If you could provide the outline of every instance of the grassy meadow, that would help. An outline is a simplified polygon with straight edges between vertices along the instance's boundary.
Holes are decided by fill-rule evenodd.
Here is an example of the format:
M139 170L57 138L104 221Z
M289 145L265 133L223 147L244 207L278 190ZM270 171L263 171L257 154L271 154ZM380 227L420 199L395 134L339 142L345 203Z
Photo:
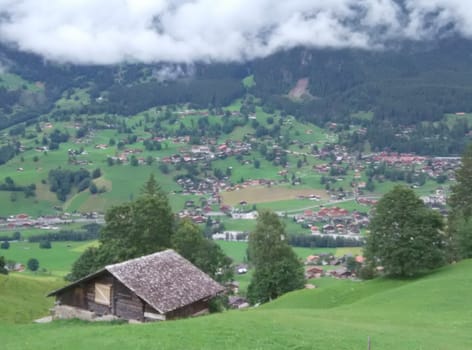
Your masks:
M62 279L54 277L48 277L38 278L28 275L15 273L6 276L0 274L0 326L0 333L1 335L4 323L14 324L21 323L29 323L33 320L48 314L48 309L53 305L54 299L45 297L47 293L65 284ZM8 350L8 347L1 347Z
M139 325L117 325L71 321L40 325L13 325L3 317L0 332L3 347L10 350L29 349L88 349L92 348L111 349L247 349L367 349L367 338L371 337L372 349L455 349L464 350L472 348L472 301L469 297L472 281L470 271L472 264L470 260L443 268L425 277L411 280L388 280L382 279L360 282L334 280L318 289L293 292L258 308L242 311L229 311L204 317L168 322Z
M32 272L28 271L21 273L35 276L49 276L62 277L69 273L73 263L88 246L95 244L93 241L87 242L51 242L51 249L43 249L39 248L39 243L31 243L23 241L19 242L11 242L9 250L0 250L0 255L4 256L6 261L11 260L25 265L30 258L36 258L39 262L39 268L38 272Z
M330 253L334 255L340 257L346 254L361 255L361 247L343 248L314 248L292 247L294 251L300 259L304 260L310 255L318 254L323 253ZM245 242L223 241L216 241L223 250L227 256L231 257L235 263L239 263L247 261L246 256L247 248L248 244Z

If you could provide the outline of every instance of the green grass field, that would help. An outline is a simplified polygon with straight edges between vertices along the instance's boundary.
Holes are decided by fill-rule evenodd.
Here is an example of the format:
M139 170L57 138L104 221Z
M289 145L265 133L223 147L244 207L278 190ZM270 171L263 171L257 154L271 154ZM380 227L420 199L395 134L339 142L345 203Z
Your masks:
M0 254L4 256L6 260L12 260L26 265L27 261L31 258L35 258L39 261L40 269L45 268L47 273L41 273L41 275L63 276L70 272L70 269L73 263L80 255L83 250L82 247L90 242L52 242L52 249L39 249L39 243L17 242L11 242L9 250L2 250ZM35 273L27 271L26 274L37 275Z
M141 325L119 325L86 323L77 321L59 322L43 325L11 325L4 316L0 334L2 338L2 347L9 350L30 349L120 349L265 349L367 349L367 338L371 337L372 349L390 350L395 349L455 349L464 350L472 348L472 300L469 296L472 283L470 272L472 265L470 260L440 270L425 277L414 280L376 280L364 282L339 281L314 290L306 290L290 293L273 302L254 309L243 311L231 311L193 319ZM9 313L16 308L9 308Z
M357 247L337 248L310 248L294 247L293 249L299 258L304 260L307 256L315 254L324 253L330 253L336 256L342 256L349 253L355 255L361 254L361 248ZM245 262L246 260L247 242L218 241L216 241L218 245L222 248L226 255L233 259L234 262L237 263Z
M28 323L35 319L48 314L48 310L53 304L53 299L44 297L47 293L65 284L63 280L54 277L42 278L37 278L30 276L16 273L8 275L0 275L0 323Z
M8 90L17 90L22 89L37 92L35 91L39 91L44 88L30 82L25 80L19 76L15 74L9 73L0 73L0 87L4 87Z

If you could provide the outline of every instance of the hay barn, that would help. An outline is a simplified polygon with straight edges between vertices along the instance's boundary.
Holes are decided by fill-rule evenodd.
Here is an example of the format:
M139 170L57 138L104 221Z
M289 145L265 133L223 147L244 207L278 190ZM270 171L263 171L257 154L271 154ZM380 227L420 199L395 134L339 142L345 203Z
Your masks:
M173 250L168 250L107 266L96 272L48 294L56 297L56 313L63 305L68 310L74 310L78 312L69 312L70 317L87 318L92 319L97 316L106 316L128 320L148 321L165 320L200 315L208 312L209 301L218 294L224 291L223 287ZM81 317L84 313L89 317ZM67 318L60 316L56 318Z

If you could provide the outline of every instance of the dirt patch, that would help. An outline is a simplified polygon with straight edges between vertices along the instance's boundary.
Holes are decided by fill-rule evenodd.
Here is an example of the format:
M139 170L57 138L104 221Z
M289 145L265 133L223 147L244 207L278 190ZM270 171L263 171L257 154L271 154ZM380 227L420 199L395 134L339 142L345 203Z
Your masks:
M95 185L100 189L100 188L105 187L108 192L112 190L112 181L108 180L103 177L101 177L94 180Z
M295 86L289 93L289 97L296 100L299 100L310 96L309 91L308 93L309 79L307 78L303 78L298 80L296 85Z
M52 203L59 201L57 199L57 195L49 190L49 185L45 184L44 184L40 182L36 184L36 196L37 200L40 200L49 201Z
M301 196L306 196L315 195L325 199L327 198L326 192L322 190L308 189L293 189L281 187L248 187L240 190L220 193L223 203L227 205L234 205L239 204L242 200L252 204L273 202L287 200L292 200L297 199Z

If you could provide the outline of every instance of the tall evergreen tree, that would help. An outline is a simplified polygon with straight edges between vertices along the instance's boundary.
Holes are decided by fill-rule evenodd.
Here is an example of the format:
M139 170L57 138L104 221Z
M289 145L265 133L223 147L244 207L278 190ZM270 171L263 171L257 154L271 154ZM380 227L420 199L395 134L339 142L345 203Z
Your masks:
M132 202L117 206L108 211L105 216L106 224L102 230L100 241L104 249L108 249L113 257L111 262L121 261L156 252L171 247L171 238L174 228L174 217L166 194L162 192L152 175L145 184L141 196Z
M303 266L287 242L285 229L283 224L275 213L270 211L260 211L255 230L249 235L249 246L248 251L251 264L253 264L255 271L248 288L248 296L252 303L265 302L272 300L287 292L303 288L304 284L304 277Z
M116 206L107 211L105 215L105 225L100 232L100 246L96 249L88 249L74 264L68 279L73 280L80 278L106 265L119 262L160 251L171 247L171 237L174 231L174 217L167 197L157 184L153 175L144 185L141 196L133 201Z
M370 224L370 233L367 237L364 253L370 265L381 265L387 275L402 277L412 276L440 266L445 263L445 236L442 231L444 224L441 215L425 206L421 199L409 188L402 186L397 186L385 195L378 203Z

